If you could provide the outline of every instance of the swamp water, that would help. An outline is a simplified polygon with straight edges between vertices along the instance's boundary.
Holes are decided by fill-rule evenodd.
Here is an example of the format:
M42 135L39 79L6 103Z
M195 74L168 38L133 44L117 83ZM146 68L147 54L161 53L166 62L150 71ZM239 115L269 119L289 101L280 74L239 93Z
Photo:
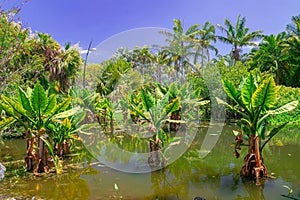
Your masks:
M109 168L99 163L93 165L82 169L61 175L55 175L47 177L38 177L28 176L17 178L5 178L0 184L0 199L6 199L10 198L21 199L62 199L105 199L150 199L191 200L198 196L210 200L218 199L223 200L254 200L265 199L267 200L288 199L281 196L281 194L287 195L289 190L282 186L288 186L293 188L293 195L300 198L300 141L297 145L271 146L265 148L263 156L268 170L275 178L269 179L261 186L256 186L254 183L244 182L239 178L239 172L243 163L243 158L236 159L233 154L233 148L230 144L235 140L231 130L237 127L228 125L223 128L223 130L218 141L211 152L205 157L200 159L198 155L203 139L207 133L207 127L200 128L193 143L187 152L177 160L162 170L146 173L137 174L120 172ZM13 160L23 160L25 149L25 144L24 140L15 139L6 141L5 145L1 145L0 158L0 162L4 163Z

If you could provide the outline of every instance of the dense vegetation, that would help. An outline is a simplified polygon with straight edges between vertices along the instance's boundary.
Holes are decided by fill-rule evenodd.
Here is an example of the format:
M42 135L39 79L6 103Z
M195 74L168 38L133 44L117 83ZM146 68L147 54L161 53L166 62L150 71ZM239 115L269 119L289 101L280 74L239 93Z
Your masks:
M81 73L82 60L77 46L67 45L63 48L50 35L42 33L33 33L15 18L17 11L2 11L0 13L0 88L1 93L0 108L0 124L1 134L6 136L16 133L27 140L25 163L27 170L35 173L48 172L53 165L58 173L62 173L62 162L65 156L79 151L80 139L78 133L91 134L87 132L99 125L109 136L110 140L122 145L117 134L124 134L127 122L150 134L141 142L150 153L148 160L150 166L155 169L165 166L167 151L163 148L170 144L175 145L181 139L173 136L178 129L186 134L188 126L193 126L196 120L210 120L212 107L217 105L217 100L210 98L224 92L223 85L230 99L227 104L231 109L236 103L241 107L232 109L238 112L227 110L227 119L250 123L241 125L243 133L237 134L237 138L247 140L251 147L247 156L247 161L256 160L255 173L249 169L242 168L251 172L244 176L261 177L267 174L259 155L267 142L288 122L297 126L300 121L300 108L296 100L299 100L300 74L300 16L293 16L290 24L286 25L286 30L276 35L264 35L262 30L251 32L246 25L246 18L239 15L235 24L225 18L224 25L207 23L202 26L195 24L185 30L181 21L175 18L172 32L161 32L167 37L168 46L152 47L137 47L133 50L119 49L114 56L104 62L88 65L89 71ZM217 41L223 42L232 46L232 50L226 55L218 55L218 49L214 46ZM286 111L296 110L274 117L282 111L271 112L271 106L279 107L293 100L294 104L282 108ZM83 79L87 81L86 89L77 86ZM263 95L261 91L270 92L262 98L252 97L256 94ZM253 46L250 52L242 53L245 46ZM223 35L216 35L216 28L220 29ZM266 143L259 143L257 133ZM266 129L270 129L269 135L266 134ZM264 126L257 125L259 120ZM215 120L222 119L218 115ZM273 129L278 124L280 128ZM242 143L238 140L237 146ZM225 99L225 95L219 98Z

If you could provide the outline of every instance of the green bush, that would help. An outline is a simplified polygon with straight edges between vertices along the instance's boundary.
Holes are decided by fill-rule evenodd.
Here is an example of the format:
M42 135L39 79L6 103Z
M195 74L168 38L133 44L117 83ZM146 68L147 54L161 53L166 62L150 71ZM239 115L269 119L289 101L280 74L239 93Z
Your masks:
M298 104L298 106L293 111L285 113L279 116L271 116L268 120L271 126L274 126L283 122L289 122L289 126L295 126L300 124L300 104ZM278 92L279 93L278 95L279 97L276 102L275 107L277 107L281 105L283 105L291 101L298 100L300 100L300 88L296 88L283 86L277 86L279 87Z

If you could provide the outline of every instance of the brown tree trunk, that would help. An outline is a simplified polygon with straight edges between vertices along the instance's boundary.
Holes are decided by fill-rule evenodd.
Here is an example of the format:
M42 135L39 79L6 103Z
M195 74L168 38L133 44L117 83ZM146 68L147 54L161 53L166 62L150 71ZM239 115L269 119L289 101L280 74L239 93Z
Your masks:
M47 146L45 146L44 138L45 139L46 139L45 130L43 127L39 132L38 135L38 141L37 139L38 146L38 150L37 157L36 157L34 170L33 170L35 174L44 172L48 172L50 169L49 165L48 164L48 153Z
M31 138L27 138L26 141L27 146L26 151L25 163L26 167L26 171L32 171L34 168L34 158L35 156L33 151L34 139L36 138L32 137Z
M248 141L249 146L248 153L245 157L244 160L244 164L242 168L240 173L243 178L257 179L256 180L256 184L259 185L261 184L260 179L266 177L267 173L267 170L264 164L263 165L263 160L260 154L259 145L259 140L258 136L252 135L251 135Z
M43 139L45 139L46 135L45 134L45 129L42 128L38 133L38 135L32 133L32 134L27 131L25 133L27 147L26 152L25 163L27 172L28 171L33 171L35 174L44 172L48 172L50 168L48 157L48 150Z

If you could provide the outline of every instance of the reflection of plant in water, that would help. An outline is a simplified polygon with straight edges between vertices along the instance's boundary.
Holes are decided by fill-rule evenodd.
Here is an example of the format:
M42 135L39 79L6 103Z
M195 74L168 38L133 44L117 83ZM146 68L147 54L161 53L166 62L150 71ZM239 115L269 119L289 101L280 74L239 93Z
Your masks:
M230 108L239 113L242 117L240 124L241 132L236 132L236 141L235 152L237 157L239 157L238 150L244 145L243 140L248 141L248 153L244 160L244 165L241 171L241 176L249 178L256 178L256 185L260 184L259 178L265 177L268 174L262 158L262 151L265 146L286 124L285 123L275 128L268 132L266 130L266 118L270 115L279 114L293 110L297 105L299 101L294 101L274 110L270 110L276 101L277 91L276 85L273 77L266 78L260 85L257 85L251 73L243 85L241 91L238 91L231 83L226 80L223 81L224 88L227 94L238 106L232 106L219 99L219 103L225 104Z

